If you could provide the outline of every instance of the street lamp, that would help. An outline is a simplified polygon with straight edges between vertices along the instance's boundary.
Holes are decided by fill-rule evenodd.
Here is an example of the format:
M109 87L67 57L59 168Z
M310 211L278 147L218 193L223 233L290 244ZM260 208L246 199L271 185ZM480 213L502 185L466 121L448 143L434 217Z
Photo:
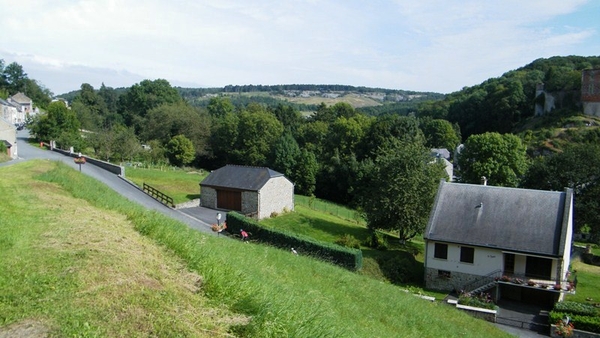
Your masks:
M219 228L220 226L220 221L222 216L221 213L217 213L216 217L218 224Z

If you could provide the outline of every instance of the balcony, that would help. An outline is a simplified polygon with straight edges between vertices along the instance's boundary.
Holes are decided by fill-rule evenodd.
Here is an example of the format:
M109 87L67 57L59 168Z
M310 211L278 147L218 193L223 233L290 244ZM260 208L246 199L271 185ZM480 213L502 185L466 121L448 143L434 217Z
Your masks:
M510 274L506 273L495 277L494 279L497 284L504 284L540 290L546 290L550 292L553 292L569 294L575 294L576 283L566 280L560 280L562 281L539 278L533 278L523 275Z

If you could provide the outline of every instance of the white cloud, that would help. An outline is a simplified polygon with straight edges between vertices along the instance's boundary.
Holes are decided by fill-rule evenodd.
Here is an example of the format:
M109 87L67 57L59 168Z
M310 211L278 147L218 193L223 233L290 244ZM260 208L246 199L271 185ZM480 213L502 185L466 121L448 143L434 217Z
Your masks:
M39 68L62 69L74 79L58 76L42 81L57 93L78 88L83 81L98 87L102 72L108 79L125 70L135 78L165 78L171 82L220 86L229 84L333 83L404 89L449 92L484 80L542 57L594 50L589 41L598 41L598 26L581 26L580 21L562 25L556 19L582 10L590 1L493 1L471 0L458 2L441 0L356 2L337 0L254 1L228 0L199 1L185 0L136 2L128 0L62 0L54 1L30 0L8 5L7 0L0 0L4 19L0 23L3 39L0 58L9 59L6 55L23 64L30 77L35 78ZM89 78L82 69L89 69ZM27 60L31 70L21 60ZM122 81L131 77L118 77Z

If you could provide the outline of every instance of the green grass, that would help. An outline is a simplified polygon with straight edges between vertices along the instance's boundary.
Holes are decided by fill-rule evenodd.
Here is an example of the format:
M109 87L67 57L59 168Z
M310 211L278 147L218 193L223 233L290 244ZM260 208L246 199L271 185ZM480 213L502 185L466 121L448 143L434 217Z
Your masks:
M175 204L186 202L200 197L200 190L199 183L208 175L207 171L201 169L197 170L190 170L174 169L170 167L166 167L162 169L145 169L133 167L125 167L125 177L130 180L140 187L145 183L173 198Z
M588 303L600 303L600 288L597 287L600 285L600 267L583 263L579 258L574 258L571 263L571 270L577 270L577 280L578 282L575 295L567 295L565 300Z
M475 319L450 307L424 301L390 285L305 256L295 256L286 251L254 244L245 244L225 238L202 234L157 213L144 210L90 178L66 166L45 161L32 161L0 169L0 211L12 221L0 223L0 291L0 327L29 320L40 321L50 328L53 336L226 336L226 331L235 336L250 337L505 337L509 336L489 323Z

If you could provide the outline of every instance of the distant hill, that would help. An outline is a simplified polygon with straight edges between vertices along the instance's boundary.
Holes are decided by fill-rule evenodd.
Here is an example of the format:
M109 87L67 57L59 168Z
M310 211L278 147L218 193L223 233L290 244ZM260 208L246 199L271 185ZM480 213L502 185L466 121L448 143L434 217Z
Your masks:
M376 115L382 112L391 110L401 113L402 108L411 107L414 111L417 103L432 100L440 100L444 98L443 94L431 92L420 92L379 88L359 87L344 85L332 85L292 84L290 85L278 85L270 86L260 85L226 86L222 88L185 88L177 87L178 91L187 101L196 106L206 106L212 97L221 95L228 96L235 106L244 106L251 102L272 106L280 104L290 105L301 111L315 111L318 105L323 103L329 106L339 102L345 102L359 109L364 109L364 113Z
M592 116L584 116L581 101L581 88L582 70L600 68L600 57L567 56L557 57L538 59L529 64L515 70L510 71L497 78L491 78L478 85L467 87L446 96L443 100L426 102L420 105L416 115L423 117L442 118L459 125L464 140L473 134L493 132L521 134L534 152L557 151L569 142L600 142L600 137L595 137L594 129L600 126L599 119ZM536 104L538 113L547 95L555 97L552 108L536 116ZM545 95L540 95L539 89L543 89ZM565 135L567 129L569 136ZM586 136L577 135L582 133Z

